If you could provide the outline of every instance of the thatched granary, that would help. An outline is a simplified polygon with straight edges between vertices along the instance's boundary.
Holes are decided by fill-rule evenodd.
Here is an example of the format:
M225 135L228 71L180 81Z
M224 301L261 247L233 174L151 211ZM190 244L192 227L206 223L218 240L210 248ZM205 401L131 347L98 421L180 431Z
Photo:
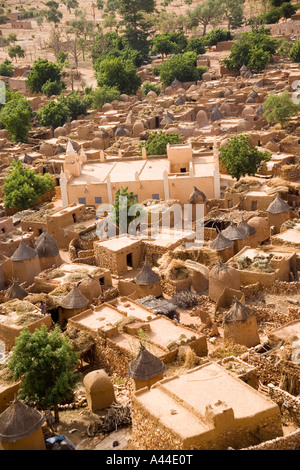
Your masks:
M256 236L256 228L249 224L242 218L242 221L239 226L245 232L247 236L245 240L245 244L248 246L255 248L258 244Z
M213 250L217 251L221 257L223 262L227 262L230 258L234 256L234 241L230 240L223 235L220 231L218 235L212 242L209 243L208 247Z
M158 358L147 350L141 342L140 345L140 349L137 357L130 362L128 369L129 376L134 380L135 389L137 390L146 387L150 388L156 381L162 380L165 369L164 363Z
M241 226L237 226L237 224L235 223L231 223L226 229L222 231L223 236L234 242L235 253L238 253L243 247L247 245L247 239L248 237L246 232Z
M151 295L158 297L162 295L162 291L160 282L161 278L159 274L153 271L149 264L147 260L145 260L144 264L141 270L134 280L137 287L136 291L139 298L145 297Z
M211 269L209 276L209 296L213 301L218 302L223 293L225 288L229 288L233 290L239 291L241 286L240 279L238 271L234 268L225 263L219 263Z
M35 247L39 257L40 262L41 270L45 270L50 268L54 266L58 267L62 264L62 260L60 256L59 249L55 240L55 239L45 232L43 232L37 240Z
M88 299L80 292L77 286L74 286L70 292L65 296L62 299L59 303L59 323L62 325L70 318L76 315L86 309L90 303Z
M104 369L99 369L101 370L96 370L89 373L84 377L83 382L86 392L87 403L90 410L93 411L101 410L110 406L116 401L115 397L113 384Z
M280 196L278 192L274 200L268 207L266 210L268 214L269 225L275 227L275 232L278 233L280 232L280 228L283 223L290 219L290 212L291 208Z
M17 280L21 283L25 282L30 285L33 281L35 276L37 276L41 271L40 263L37 251L26 244L22 239L17 250L13 254L10 259L12 260L12 277Z
M0 290L5 288L8 284L12 276L12 263L11 259L5 256L4 254L0 253Z
M28 292L24 289L16 282L14 281L11 285L7 290L6 293L6 297L10 300L17 299L21 300L28 296Z
M196 187L194 185L193 190L188 199L188 203L192 204L192 220L194 221L206 215L207 211L206 205L206 201L207 199L205 194ZM203 213L201 213L201 212L197 214L197 206L201 204L203 207Z
M253 347L260 343L256 319L256 317L252 310L237 299L235 299L233 305L224 318L224 339L232 339L236 342L243 345L247 346L248 348Z
M22 401L15 399L11 405L0 416L0 450L46 450L46 448L43 433L41 428L46 418L38 411L28 406Z

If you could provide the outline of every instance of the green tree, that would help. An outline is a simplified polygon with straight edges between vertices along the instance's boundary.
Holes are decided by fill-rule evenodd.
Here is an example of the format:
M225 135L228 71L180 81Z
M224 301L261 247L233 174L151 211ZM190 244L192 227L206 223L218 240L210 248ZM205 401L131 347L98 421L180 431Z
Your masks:
M164 86L169 86L175 78L181 82L197 81L201 79L203 74L203 73L208 70L204 67L197 67L197 54L194 52L187 52L183 54L178 54L171 57L159 67L159 73L161 81Z
M46 19L50 24L53 23L56 28L63 16L61 12L59 10L59 5L56 1L50 0L45 4L48 8L48 10L43 10L43 14Z
M192 15L197 25L201 24L203 28L203 37L206 33L208 25L213 24L217 24L221 21L223 14L221 7L221 0L205 0L204 2L196 6L192 13Z
M129 225L133 223L135 219L145 213L145 209L143 205L137 203L137 201L133 191L128 191L128 187L122 188L116 191L115 198L112 211L111 220L120 229L120 233L125 233L128 231ZM131 206L135 206L135 215L130 210Z
M57 102L51 101L47 104L40 108L40 111L38 117L41 125L46 126L51 126L55 128L59 127L66 123L70 115L69 110L65 103L59 100Z
M12 45L14 46L9 46L8 50L8 54L11 59L15 58L17 62L17 58L24 58L25 56L25 50L19 45Z
M292 61L296 62L300 62L300 40L296 40L293 45L290 51L290 55L289 56Z
M22 399L33 402L44 407L49 407L54 406L56 423L59 419L58 406L62 401L71 397L80 380L80 375L74 371L79 361L79 354L74 352L68 338L61 333L59 326L56 326L53 331L48 332L44 324L41 329L37 329L31 334L26 326L17 339L11 356L8 362L8 368L13 371L14 380L22 379L18 395Z
M48 97L50 97L54 95L60 95L64 87L64 83L61 81L56 81L54 82L50 80L47 80L47 81L42 87L41 91Z
M162 34L156 34L153 38L153 42L152 53L156 53L164 55L181 53L185 51L188 41L183 32L171 33L172 32L167 32Z
M131 48L138 50L143 53L143 56L146 57L149 51L150 43L149 45L148 39L150 31L152 25L151 20L149 23L149 17L147 18L145 14L154 12L155 4L155 0L119 0L119 12L122 18L122 22L125 26L125 35Z
M7 37L8 44L9 43L15 43L17 40L17 35L14 33L10 33Z
M49 80L52 82L61 82L61 74L60 67L52 62L47 60L48 59L43 59L39 57L34 63L27 80L26 79L26 84L30 90L31 93L36 93L41 92L44 84Z
M291 117L298 113L300 107L298 104L294 103L287 91L286 91L281 94L277 95L269 95L263 104L264 116L269 123L280 123L282 127L286 124Z
M71 13L71 10L77 8L78 8L79 4L77 0L62 0L62 2L67 8L69 13Z
M1 65L0 63L0 74L1 76L5 76L12 77L14 73L14 68L12 64L12 62L7 59L5 59Z
M262 27L256 30L253 29L252 32L243 33L237 37L237 41L232 45L230 56L223 61L229 70L238 71L244 65L248 66L250 64L256 71L263 70L266 65L267 53L269 53L269 58L276 52L277 44L276 40L270 37L270 31ZM264 54L263 60L259 60L259 54Z
M120 58L108 58L101 61L99 65L97 71L96 69L98 86L101 87L105 85L109 87L117 87L121 93L132 94L136 93L141 84L141 79L138 75L135 67L131 60L123 60Z
M250 145L249 140L249 136L245 135L239 135L228 139L228 141L226 145L220 149L220 162L224 165L231 176L239 180L241 176L250 175L255 175L263 163L270 160L271 156L270 152L261 152L255 147Z
M182 136L176 134L168 133L164 133L161 131L154 131L150 136L146 142L145 146L147 155L165 155L167 152L167 144L175 144L181 141Z
M12 163L9 168L9 175L4 180L4 184L3 189L5 208L15 208L19 210L25 210L37 203L40 197L49 192L54 191L55 187L54 183L50 175L46 173L44 176L36 174L34 170L24 168L21 162L17 161Z
M101 109L102 107L105 103L109 103L115 100L119 100L120 96L120 92L118 88L116 87L109 87L105 85L99 88L98 88L94 91L93 96L92 107L96 109L97 108Z
M206 49L205 44L204 37L191 37L188 41L187 47L187 51L193 51L197 53L197 55L206 53Z
M227 22L228 30L239 28L243 25L244 20L243 16L244 12L244 6L245 0L221 0L220 6L223 13Z
M79 91L72 91L65 97L61 96L60 98L60 102L62 103L68 108L69 114L72 120L76 120L78 116L87 114L87 109L85 100L81 98L81 95Z
M28 101L24 98L20 99L10 99L0 111L0 123L6 128L10 135L11 140L17 142L26 142L28 133L31 127L31 121L33 116L32 109Z

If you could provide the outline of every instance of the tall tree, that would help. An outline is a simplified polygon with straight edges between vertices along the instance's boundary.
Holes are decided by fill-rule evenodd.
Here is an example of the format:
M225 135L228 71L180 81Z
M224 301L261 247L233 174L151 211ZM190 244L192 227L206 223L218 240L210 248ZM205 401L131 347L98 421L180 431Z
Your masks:
M155 0L119 0L119 10L120 14L123 19L123 23L125 26L125 34L131 47L138 50L147 52L147 40L151 26L149 19L144 16L145 13L153 13L155 6Z
M70 398L80 379L80 375L75 373L75 368L79 361L79 357L78 353L74 352L68 338L61 333L59 326L56 326L54 330L48 333L46 326L44 324L41 329L37 329L31 334L26 326L17 339L11 356L8 362L8 366L13 372L14 380L22 379L19 391L19 395L22 399L34 402L42 406L47 407L54 406L56 423L59 419L58 410L58 405L65 399Z
M206 0L205 2L200 4L193 10L192 15L197 23L202 25L203 29L203 37L206 33L208 25L212 24L214 25L219 23L222 18L223 14L221 7L221 0Z
M78 8L79 4L77 0L62 0L62 2L67 8L69 12L70 14L72 9Z
M243 20L244 6L245 0L221 0L221 4L220 5L223 13L227 21L228 26L228 30L233 29L231 28L235 29L243 25Z

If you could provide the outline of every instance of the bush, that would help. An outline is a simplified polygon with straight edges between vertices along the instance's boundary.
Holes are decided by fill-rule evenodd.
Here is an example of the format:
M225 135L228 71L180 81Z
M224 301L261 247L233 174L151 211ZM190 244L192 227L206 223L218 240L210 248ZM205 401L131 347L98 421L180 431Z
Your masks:
M219 42L232 40L234 38L233 37L230 31L221 29L222 28L216 28L218 29L214 29L205 35L203 38L205 45L206 45L210 47L215 45Z
M3 191L4 195L5 208L16 208L20 210L24 210L30 207L37 202L39 198L50 191L54 191L55 187L54 183L50 175L46 174L43 176L36 174L34 170L25 169L20 161L12 163L9 169L9 176L4 179Z
M31 93L38 93L42 91L42 87L47 81L56 82L60 82L61 80L60 67L52 62L51 62L46 59L38 58L34 63L31 71L25 84L29 87Z
M115 100L119 100L120 96L120 93L117 87L109 87L105 85L99 88L97 88L93 94L92 107L101 109L102 107L105 103L109 103Z
M59 127L66 123L70 115L69 110L65 103L60 100L56 101L58 102L52 101L41 108L39 114L39 119L40 123L44 126L51 126L55 128Z
M176 79L182 82L196 81L201 79L203 73L203 68L197 68L197 54L194 52L187 52L183 54L178 54L171 57L164 63L159 67L159 70L161 81L164 86L168 86Z
M21 98L17 97L9 100L1 110L0 115L0 122L8 131L10 135L11 140L17 142L26 142L28 133L30 129L31 125L31 121L33 116L32 109L29 103L25 98Z
M223 61L228 70L239 71L242 66L245 65L250 68L249 63L253 69L258 71L263 70L270 59L271 55L276 52L277 43L276 40L270 37L269 31L262 27L256 31L255 29L250 33L243 33L238 36L238 41L232 45L230 56ZM263 58L258 57L263 53Z
M78 116L87 114L87 101L83 99L81 99L81 95L79 91L72 91L65 97L61 96L60 101L67 107L69 111L69 115L73 121L74 120L77 119Z
M187 51L193 51L197 53L197 55L206 53L205 41L203 37L193 37L188 40L187 49Z
M141 89L143 95L146 96L150 91L154 91L158 96L161 92L161 87L158 85L156 85L148 81L145 81L142 86Z
M288 92L287 91L279 95L269 95L263 104L264 113L264 117L271 123L279 123L283 126L289 119L299 111L300 107L292 101Z
M300 62L300 41L298 40L296 40L293 45L290 51L290 55L289 55L291 60L295 62Z
M126 61L119 58L114 58L110 59L105 59L98 65L98 69L96 69L98 86L117 87L120 93L131 94L135 94L140 86L141 84L141 79L138 75L135 67L132 61Z
M12 62L7 59L6 58L2 64L0 64L0 74L1 76L5 76L12 77L14 73L14 69L12 63Z
M154 131L150 136L147 141L145 146L147 155L165 155L167 152L167 143L173 144L180 143L182 136L175 134L168 133L164 133L161 131Z
M61 81L57 82L52 82L51 80L47 80L47 81L42 87L41 91L48 97L50 97L54 95L59 95L62 91L64 87L64 83Z

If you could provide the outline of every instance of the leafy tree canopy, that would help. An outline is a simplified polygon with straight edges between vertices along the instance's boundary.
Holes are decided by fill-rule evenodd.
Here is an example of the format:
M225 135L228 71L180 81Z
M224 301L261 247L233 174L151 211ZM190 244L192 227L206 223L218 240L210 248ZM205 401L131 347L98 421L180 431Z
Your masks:
M21 162L17 161L12 163L9 169L9 175L4 180L3 192L4 196L5 208L15 208L21 210L27 209L38 202L39 198L50 191L54 191L55 185L50 175L46 174L43 176L34 172L34 170L24 168Z
M203 74L208 69L201 67L197 67L197 54L194 52L187 52L183 54L178 54L171 57L159 67L159 73L161 81L164 86L169 86L173 82L175 78L181 82L185 82L194 81L200 80Z
M239 180L241 176L250 175L255 175L262 164L262 163L270 160L271 156L270 152L261 152L255 147L250 145L249 140L249 136L245 135L239 135L228 139L228 143L220 149L220 162L224 165L231 176Z
M298 104L294 103L287 91L286 91L281 94L277 95L269 95L263 104L264 116L269 123L280 123L283 127L291 117L298 113L300 107Z
M7 93L8 100L2 108L0 112L0 123L6 128L10 135L11 140L17 142L26 142L28 133L31 126L31 122L33 115L32 109L28 101L23 96L19 94L11 95Z
M175 144L180 142L183 136L179 135L170 133L164 133L161 131L154 131L150 136L146 142L145 146L147 155L165 155L167 152L167 144Z
M60 67L52 62L46 59L38 58L34 63L27 80L26 79L26 84L29 88L32 93L38 93L42 91L42 88L45 83L50 80L52 82L61 82L61 74Z
M19 397L27 401L31 401L45 407L55 406L55 411L56 419L58 422L58 404L65 399L70 398L80 379L80 375L75 373L75 368L79 361L79 357L78 353L74 352L68 338L61 333L59 326L56 326L53 331L48 332L44 324L41 329L37 329L31 334L26 326L17 339L11 356L8 362L9 369L13 371L14 380L22 379L21 385L19 391Z
M129 94L135 94L141 84L141 79L138 75L135 67L132 61L127 60L123 60L120 58L108 58L99 63L97 71L97 78L98 86L101 87L105 85L109 87L114 87L118 88L119 92Z

